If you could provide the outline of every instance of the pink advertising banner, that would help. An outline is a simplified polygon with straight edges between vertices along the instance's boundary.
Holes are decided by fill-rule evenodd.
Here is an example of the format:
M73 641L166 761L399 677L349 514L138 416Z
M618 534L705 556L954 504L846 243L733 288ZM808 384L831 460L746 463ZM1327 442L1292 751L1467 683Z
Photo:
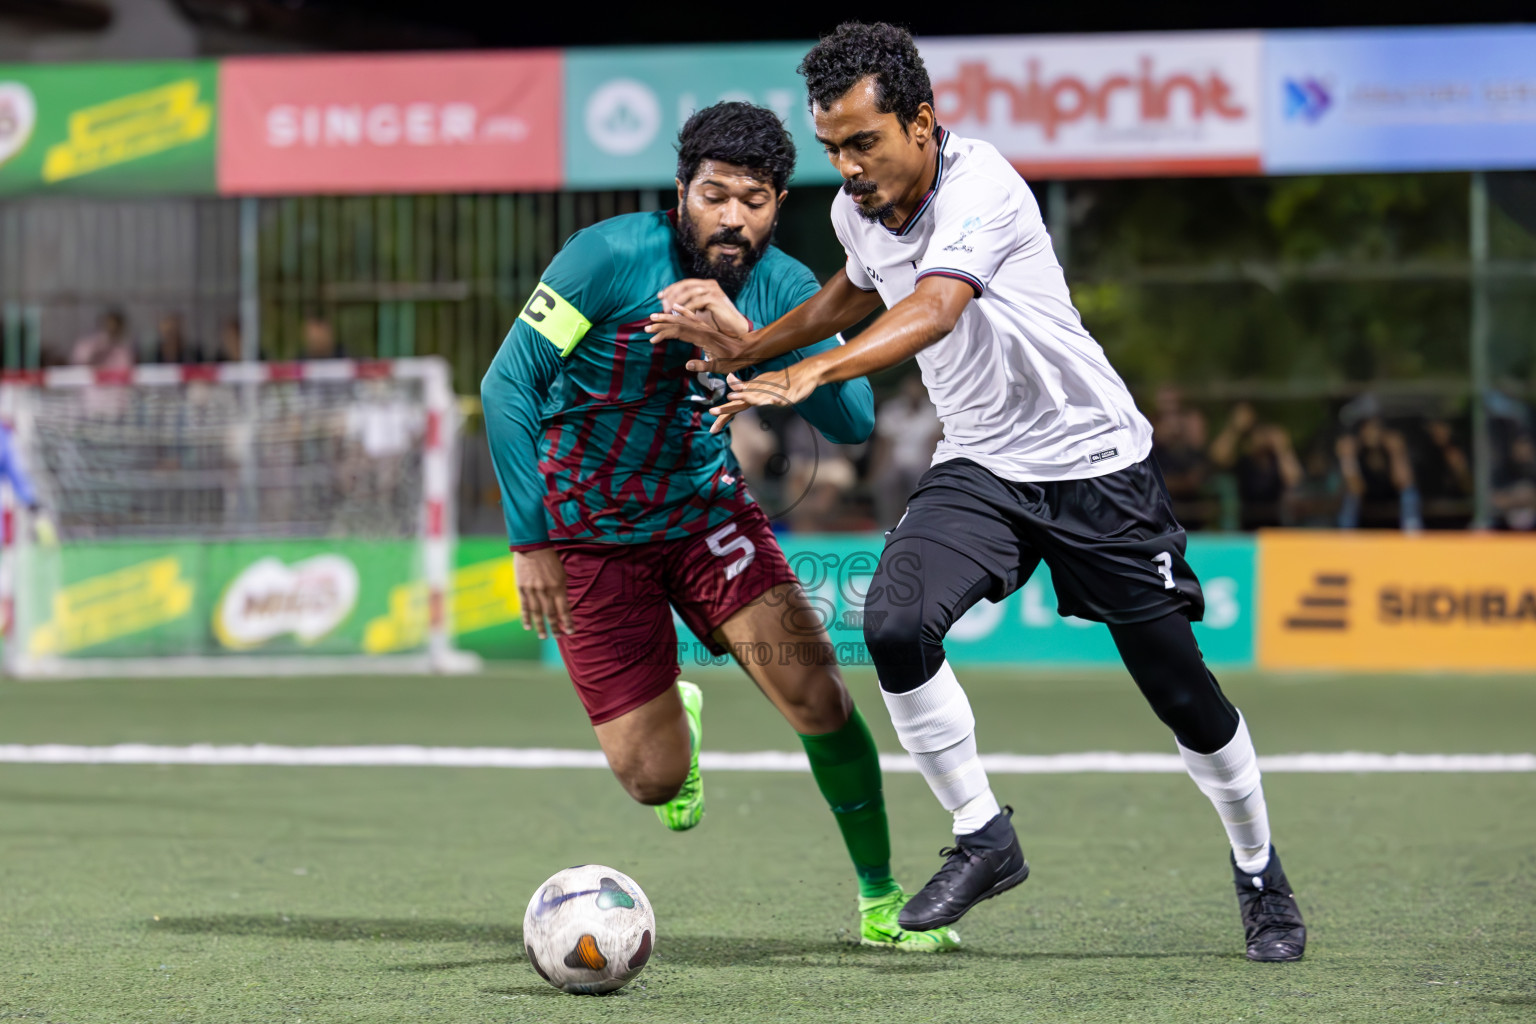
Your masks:
M562 187L561 111L562 59L559 50L444 54L234 58L221 63L219 101L218 188L224 194L339 193L553 190Z

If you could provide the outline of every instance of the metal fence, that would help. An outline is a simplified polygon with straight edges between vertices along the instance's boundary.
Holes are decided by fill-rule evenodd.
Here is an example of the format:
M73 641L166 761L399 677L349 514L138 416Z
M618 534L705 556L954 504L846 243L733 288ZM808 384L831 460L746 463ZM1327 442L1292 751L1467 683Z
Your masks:
M306 320L324 322L343 354L358 357L444 356L453 367L455 386L461 394L477 394L479 380L520 308L563 239L576 230L612 216L659 206L656 191L574 194L306 197L260 200L259 218L260 353L267 358L297 358L305 354Z
M156 359L161 321L171 315L181 318L187 354L200 361L255 354L268 360L327 355L377 359L439 354L449 361L458 393L477 395L479 380L514 318L562 241L574 231L618 214L660 208L661 192L645 191L508 195L451 195L140 200L28 199L0 203L0 364L8 370L66 363L77 341L96 330L107 312L120 312L141 362ZM478 422L471 420L465 439L461 479L461 531L500 532L499 496Z
M222 325L237 314L240 287L238 203L223 199L85 200L47 197L0 202L0 357L8 370L68 361L73 342L94 330L104 311L120 310L146 358L160 319L170 312L182 316L188 338L213 348Z
M617 214L659 207L660 192L650 191L508 195L444 195L104 201L48 198L0 202L0 356L6 369L67 362L74 341L96 329L103 312L121 310L143 361L154 358L158 322L169 313L181 316L195 355L212 360L254 290L259 355L271 359L301 358L318 322L342 354L369 359L437 354L449 359L458 391L471 394L512 320L563 239L576 230ZM254 255L254 265L242 265L242 245Z
M1327 216L1308 229L1324 237L1320 253L1294 254L1262 222L1275 189L1299 186L1269 179L1187 182L1048 183L1041 198L1079 310L1147 409L1161 413L1158 386L1176 382L1214 437L1242 401L1289 432L1301 463L1317 462L1319 502L1278 506L1271 520L1305 522L1338 518L1337 439L1372 407L1419 452L1428 420L1446 420L1472 465L1475 485L1449 499L1454 522L1496 522L1496 492L1511 475L1510 449L1531 432L1536 370L1536 176L1464 175L1390 179L1427 196L1413 217L1362 213L1335 227ZM671 202L659 189L627 192L130 200L35 198L0 202L0 360L7 369L69 360L71 347L111 308L123 311L142 360L155 358L157 324L170 313L182 317L190 347L202 358L404 357L437 354L449 360L457 392L473 397L481 376L544 267L569 233L609 217ZM830 190L803 188L786 208L779 242L823 273L842 261L824 221ZM465 439L460 527L463 532L500 532L498 493L477 421ZM1219 529L1245 526L1255 500L1220 487L1219 474L1190 494L1189 518ZM1183 193L1184 210L1221 200L1234 229L1149 231L1162 222L1146 213ZM1348 196L1379 185L1345 176L1320 185ZM1126 245L1125 224L1141 224L1152 242Z

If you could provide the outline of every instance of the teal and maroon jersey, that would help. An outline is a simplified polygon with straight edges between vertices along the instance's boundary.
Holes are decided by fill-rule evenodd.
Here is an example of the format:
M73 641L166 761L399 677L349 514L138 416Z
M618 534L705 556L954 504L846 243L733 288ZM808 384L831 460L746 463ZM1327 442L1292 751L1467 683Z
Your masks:
M697 347L675 341L653 344L644 330L664 288L689 276L678 259L673 211L621 215L575 233L552 261L481 382L485 421L512 549L529 549L560 542L644 543L688 536L718 525L752 504L730 447L729 430L711 436L709 407L719 402L719 379L686 372L685 363L699 354ZM733 302L756 326L771 322L815 294L819 284L804 265L771 246L755 267ZM867 380L862 378L821 387L797 410L833 443L862 443L873 428L873 395ZM833 338L761 364L759 370L777 369L839 343Z

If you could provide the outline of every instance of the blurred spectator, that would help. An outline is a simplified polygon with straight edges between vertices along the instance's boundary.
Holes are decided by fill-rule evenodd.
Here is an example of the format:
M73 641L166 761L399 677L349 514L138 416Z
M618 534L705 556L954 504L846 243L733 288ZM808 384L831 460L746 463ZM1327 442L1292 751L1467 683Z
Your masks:
M164 364L181 364L203 362L202 349L187 339L181 314L177 312L166 312L160 318L149 361Z
M760 503L767 502L772 506L777 505L777 494L768 495L769 462L778 451L778 440L755 406L738 414L732 421L730 427L731 449L754 496Z
M348 358L345 349L336 342L333 325L324 315L317 313L306 314L302 328L302 350L299 357L304 360L316 360Z
M936 445L942 434L942 426L919 375L914 373L905 377L897 395L880 404L876 416L874 436L875 450L871 470L877 517L881 525L889 528L897 522L920 477L930 466Z
M789 475L788 496L793 503L784 516L791 531L799 533L863 531L873 527L868 517L859 513L855 504L849 500L856 482L856 474L851 460L835 448L822 452L818 460L799 462L792 467Z
M126 317L120 310L112 309L104 312L100 317L98 330L77 340L71 348L69 362L73 365L81 365L104 369L123 369L132 367L136 360L136 348L128 332Z
M1184 413L1182 394L1176 386L1165 384L1158 388L1154 401L1154 413L1152 417L1154 432L1178 429L1176 422Z
M1206 490L1211 464L1207 451L1207 429L1205 415L1198 410L1164 406L1159 392L1159 412L1154 427L1153 454L1163 474L1178 522L1188 530L1205 529L1214 517L1214 504Z
M1426 445L1415 469L1415 477L1422 502L1424 525L1431 529L1464 529L1471 519L1470 499L1473 485L1469 461L1462 449L1454 443L1452 426L1444 420L1432 419L1424 424Z
M1308 448L1302 460L1304 477L1289 497L1284 517L1286 525L1296 527L1329 528L1337 526L1339 520L1342 480L1330 446L1323 438L1317 438Z
M1239 505L1238 526L1244 531L1282 525L1290 495L1302 482L1304 474L1288 433L1278 424L1260 423L1251 403L1241 402L1235 406L1221 432L1212 443L1210 450L1211 463L1232 475Z
M1405 440L1399 432L1387 428L1379 416L1369 415L1352 431L1338 438L1336 450L1345 487L1339 522L1341 528L1399 528L1415 532L1422 527L1419 498Z
M1528 434L1516 435L1511 444L1508 455L1500 469L1490 498L1498 525L1505 529L1525 531L1536 529L1536 441Z
M240 318L236 317L229 317L223 324L220 330L218 350L215 359L219 362L238 362L242 360L243 354L243 335Z

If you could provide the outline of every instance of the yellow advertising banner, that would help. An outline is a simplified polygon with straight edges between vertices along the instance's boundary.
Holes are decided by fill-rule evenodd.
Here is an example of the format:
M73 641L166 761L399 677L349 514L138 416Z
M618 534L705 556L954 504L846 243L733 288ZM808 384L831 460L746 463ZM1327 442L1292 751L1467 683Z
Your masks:
M1469 669L1536 670L1536 537L1501 534L1408 535L1373 531L1337 532L1264 531L1258 545L1259 584L1257 661L1264 668L1403 670Z

